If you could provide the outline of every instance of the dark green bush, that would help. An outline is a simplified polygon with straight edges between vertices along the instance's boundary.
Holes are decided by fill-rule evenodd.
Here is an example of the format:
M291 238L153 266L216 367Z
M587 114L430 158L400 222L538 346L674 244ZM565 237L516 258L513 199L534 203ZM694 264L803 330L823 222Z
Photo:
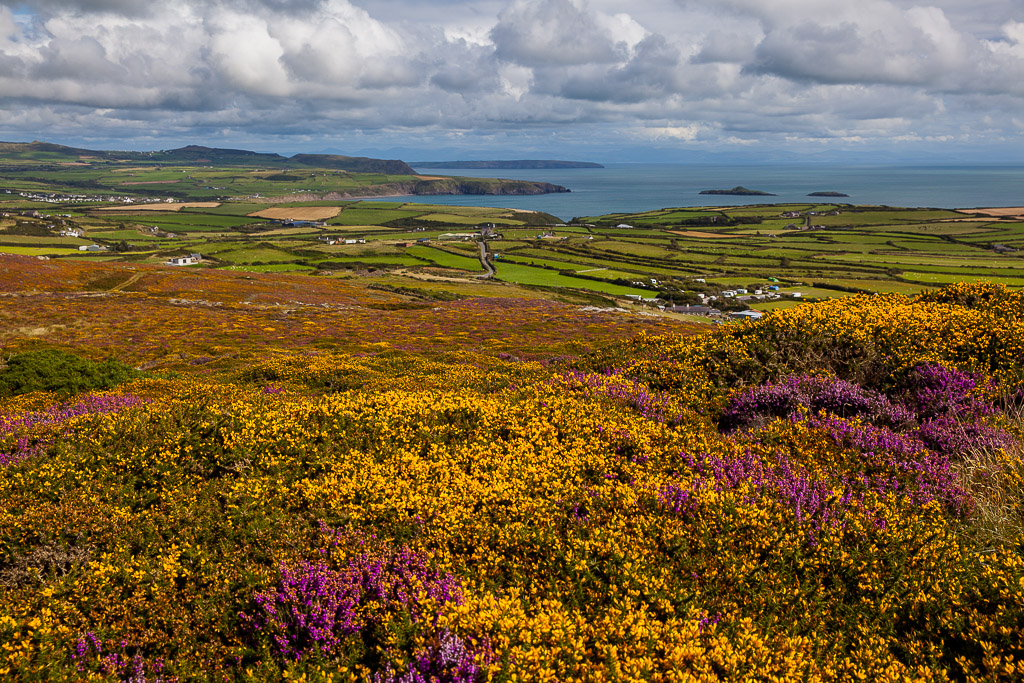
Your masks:
M141 373L117 361L111 359L100 362L92 361L61 350L49 349L21 353L8 360L6 369L0 371L0 397L9 397L37 391L47 391L70 395L91 390L105 390L138 377Z

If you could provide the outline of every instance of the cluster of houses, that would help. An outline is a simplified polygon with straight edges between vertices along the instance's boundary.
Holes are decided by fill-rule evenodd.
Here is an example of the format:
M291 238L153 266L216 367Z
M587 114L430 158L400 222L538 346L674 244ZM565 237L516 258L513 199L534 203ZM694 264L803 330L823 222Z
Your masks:
M705 316L719 316L723 314L721 310L704 305L683 305L679 306L673 306L667 309L673 312L683 314ZM742 320L755 320L761 318L765 313L753 310L744 310L742 311L734 311L727 314L730 318Z
M626 298L641 304L655 306L660 310L684 314L712 317L718 317L724 315L721 310L704 304L696 305L666 305L657 298L650 298L639 295L626 295ZM733 311L725 315L734 319L757 319L763 316L763 312L752 310Z
M487 223L476 226L476 232L468 233L446 233L439 235L437 239L443 241L469 241L481 239L484 240L499 240L504 238L503 234L496 231L498 227L492 223ZM544 237L553 237L554 233L546 232L541 235L537 235L538 240Z
M487 240L499 240L504 238L503 234L496 231L496 226L492 222L476 226L477 232L451 232L438 235L436 239L440 241L470 241L482 239ZM329 246L342 245L366 244L367 240L363 238L345 238L323 234L316 239ZM284 225L304 225L320 227L325 227L325 223L306 221L288 221L276 220L272 222ZM404 248L415 244L424 245L431 243L430 238L425 237L416 239L414 243L406 242L394 243L397 248ZM542 235L538 235L538 239L542 238L555 238L554 233L547 232ZM411 229L412 232L425 232L426 228L419 227Z
M112 203L131 204L141 201L150 203L154 200L141 200L128 196L117 196L111 195L107 196L76 194L52 193L14 192L10 190L4 190L8 194L16 194L27 200L37 202L66 204L73 203L106 202ZM169 198L162 201L171 202L176 200Z
M340 244L347 245L362 244L366 244L366 239L362 238L336 238L325 235L318 236L319 241L329 246Z
M785 230L796 230L800 231L809 230L821 230L826 229L830 226L822 225L812 225L811 222L812 217L821 216L839 216L841 212L837 209L827 212L807 211L805 214L798 211L787 211L780 214L780 217L785 218L796 219L803 218L805 222L800 225L794 223L786 224ZM842 226L831 226L834 228Z
M157 226L149 226L145 228L145 231L151 234L161 238L171 239L175 239L179 236L175 233L171 232L166 232Z
M780 214L780 217L785 218L795 218L810 217L822 215L827 216L839 216L841 213L838 209L827 212L809 211L805 213L802 213L798 211L787 211Z
M725 299L734 298L739 301L758 300L772 300L781 298L780 287L777 285L772 285L764 289L754 289L752 292L744 288L740 288L733 290L723 290L720 295ZM801 298L801 293L797 292L790 295L796 298Z

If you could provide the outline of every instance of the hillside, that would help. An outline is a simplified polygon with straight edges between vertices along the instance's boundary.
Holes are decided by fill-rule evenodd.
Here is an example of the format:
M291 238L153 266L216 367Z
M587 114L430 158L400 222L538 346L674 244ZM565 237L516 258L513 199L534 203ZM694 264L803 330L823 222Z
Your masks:
M268 166L273 167L310 167L350 171L364 173L382 173L396 175L415 175L415 171L404 162L337 155L299 154L289 157L271 153L261 153L244 150L215 148L197 145L190 145L176 149L148 152L100 151L68 147L36 141L31 143L0 143L0 154L6 162L15 161L49 163L76 163L86 161L149 163L167 165L202 165L236 167Z
M336 279L6 258L0 271L0 332L7 364L0 374L0 672L9 679L188 680L525 681L543 680L884 680L1013 680L1024 675L1024 520L1023 295L990 284L955 285L923 296L856 297L774 313L759 321L715 330L674 321L516 296L429 302Z
M59 195L94 196L97 200L110 198L156 197L195 200L236 197L269 198L306 194L308 200L331 197L399 196L413 194L539 194L570 191L563 187L544 182L471 178L432 178L418 176L415 170L402 161L338 155L302 154L286 157L276 154L193 145L171 150L144 152L94 151L39 142L27 143L0 143L0 188L26 196Z

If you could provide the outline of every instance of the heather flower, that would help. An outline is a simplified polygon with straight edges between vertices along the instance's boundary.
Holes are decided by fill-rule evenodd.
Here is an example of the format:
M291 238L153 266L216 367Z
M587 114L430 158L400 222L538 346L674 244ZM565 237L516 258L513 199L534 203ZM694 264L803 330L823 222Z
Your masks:
M659 501L676 514L685 517L692 517L696 515L699 506L698 494L705 483L703 479L699 478L687 486L681 486L674 484L669 484L663 487L659 494Z
M778 418L788 418L798 414L804 409L812 413L827 413L845 418L862 417L878 423L896 426L908 424L913 420L914 415L901 406L894 404L882 394L865 389L854 383L832 377L822 377L803 375L793 375L781 381L749 388L736 393L724 410L719 424L725 432L759 426Z
M971 374L939 364L923 364L913 368L909 374L904 391L904 402L924 420L941 416L954 416L975 417L993 414L995 409L991 402L984 401L979 395L979 391L986 388L978 375Z
M666 424L677 424L682 420L683 412L676 399L670 394L653 390L644 383L626 377L615 370L609 370L602 374L596 374L573 371L562 374L556 381L565 383L571 390L588 392L592 394L610 397L634 408L644 418L654 422Z
M411 663L407 672L399 675L389 663L382 674L374 675L374 683L476 683L484 679L486 673L477 662L478 655L460 636L443 629L436 644L418 652Z
M369 624L382 622L388 613L407 612L414 622L424 619L422 600L427 597L437 602L462 602L462 588L452 576L431 568L427 557L406 547L395 550L359 553L337 568L325 560L303 561L293 566L281 563L279 583L274 589L256 594L254 613L240 615L251 631L268 633L278 654L298 660L313 652L328 654L341 648L346 638L358 633Z
M1013 441L1006 433L982 423L974 421L963 421L947 416L939 416L924 422L917 431L919 438L931 450L949 456L962 456L975 450L993 450L1009 446Z
M43 454L54 443L55 433L67 436L70 432L68 428L60 429L75 418L91 415L108 414L147 403L144 399L129 395L120 396L89 394L73 402L66 402L41 411L31 411L15 415L0 415L0 468Z
M162 683L176 678L168 679L162 675L163 659L159 658L148 662L137 652L130 656L126 652L129 648L127 641L121 641L117 649L111 648L105 655L102 641L92 632L88 632L76 641L72 657L79 673L96 672L108 677L114 677L121 683Z

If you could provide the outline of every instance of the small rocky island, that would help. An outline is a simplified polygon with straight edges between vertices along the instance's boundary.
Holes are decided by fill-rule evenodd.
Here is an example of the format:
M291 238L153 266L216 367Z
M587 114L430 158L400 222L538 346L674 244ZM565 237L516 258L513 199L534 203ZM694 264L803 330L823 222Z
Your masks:
M737 186L731 189L705 190L700 192L699 195L721 195L744 196L778 196L764 191L752 190L741 186Z
M822 197L841 198L845 198L851 196L840 192L830 191L824 191L822 192L813 192L806 195L809 197Z

